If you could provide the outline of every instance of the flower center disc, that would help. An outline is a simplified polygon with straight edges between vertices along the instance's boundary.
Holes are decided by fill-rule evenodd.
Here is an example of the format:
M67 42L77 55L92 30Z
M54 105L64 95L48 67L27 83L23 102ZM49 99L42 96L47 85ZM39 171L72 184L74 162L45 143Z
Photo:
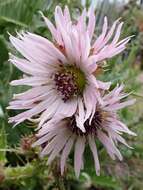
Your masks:
M65 102L70 99L77 96L82 94L83 91L86 84L86 79L84 73L79 69L73 66L67 66L62 68L61 69L61 70L55 73L54 78L54 79L56 86L57 90L59 91L62 96L62 98Z
M77 127L76 122L75 116L72 116L70 119L69 117L68 123L69 121L68 125L68 128L71 129L72 132L77 135L81 136L85 136L89 134L94 134L95 136L98 129L102 129L102 125L104 118L104 116L101 110L99 109L98 108L94 115L92 119L91 123L89 123L89 119L85 121L84 125L85 129L86 132L84 133Z

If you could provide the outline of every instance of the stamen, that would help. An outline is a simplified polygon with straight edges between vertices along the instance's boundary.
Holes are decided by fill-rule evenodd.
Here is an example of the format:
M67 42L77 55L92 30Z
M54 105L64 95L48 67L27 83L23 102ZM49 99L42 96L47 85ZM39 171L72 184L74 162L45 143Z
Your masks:
M78 69L73 67L74 66L69 66L62 68L62 69L54 74L54 79L57 91L60 92L60 96L61 95L64 102L65 102L70 99L76 97L81 94L84 88L86 80L85 79L83 72Z

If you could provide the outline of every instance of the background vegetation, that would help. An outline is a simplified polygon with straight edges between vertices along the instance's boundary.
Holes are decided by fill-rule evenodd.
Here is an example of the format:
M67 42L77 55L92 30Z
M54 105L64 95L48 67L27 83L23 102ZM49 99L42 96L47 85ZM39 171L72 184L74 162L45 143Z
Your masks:
M51 37L38 12L40 9L52 20L55 6L59 4L64 7L65 4L69 5L70 10L74 17L82 8L81 2L77 0L0 0L0 190L85 190L143 190L143 101L143 9L134 0L123 6L121 6L116 2L111 4L106 0L99 4L96 9L97 17L97 32L100 32L103 16L107 15L111 23L117 18L121 16L123 21L125 22L122 37L134 35L126 51L120 55L108 61L108 65L105 70L104 79L106 81L111 80L114 86L117 82L126 84L126 92L132 92L132 96L137 98L137 104L128 109L124 109L120 114L122 119L138 136L134 138L128 136L126 137L130 145L134 147L134 149L130 150L125 147L121 146L121 150L124 157L124 162L112 162L102 147L98 146L102 169L101 177L97 177L93 168L93 161L87 149L85 157L85 170L82 172L79 181L75 178L72 166L72 159L69 160L66 174L62 179L60 176L57 164L55 163L49 167L46 166L46 159L41 161L38 157L38 149L31 149L31 145L34 140L33 129L32 123L26 122L14 128L8 122L8 117L16 114L18 111L7 111L6 108L10 99L11 99L13 92L15 93L23 91L23 87L10 87L9 82L14 79L20 78L22 74L8 62L9 57L8 52L13 50L8 39L8 31L16 36L16 31L27 30L49 38ZM89 6L89 1L87 1L86 6Z

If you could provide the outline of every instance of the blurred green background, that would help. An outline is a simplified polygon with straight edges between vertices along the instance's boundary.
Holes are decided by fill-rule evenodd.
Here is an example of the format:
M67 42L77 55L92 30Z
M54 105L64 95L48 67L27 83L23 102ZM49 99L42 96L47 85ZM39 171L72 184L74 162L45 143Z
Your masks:
M90 1L69 0L0 0L0 190L143 190L143 10L141 1L132 0L125 4L117 1L110 3L108 0L96 2L96 9L97 23L96 27L97 35L100 31L102 26L103 17L107 15L111 24L116 18L120 17L125 22L122 37L126 37L130 35L134 35L126 51L110 60L108 60L108 66L102 78L106 81L112 81L113 85L123 82L126 86L126 92L132 92L131 96L137 98L137 103L132 107L123 110L119 113L122 119L138 136L133 138L126 135L129 144L135 149L131 150L123 146L119 146L124 157L124 162L113 161L109 158L104 149L99 144L99 155L101 162L101 176L97 177L93 168L93 162L91 154L86 149L85 158L85 168L78 180L75 178L72 166L72 159L69 158L67 172L65 176L61 178L55 162L51 167L46 167L46 159L41 161L38 157L38 149L32 149L31 145L34 140L33 129L32 123L26 122L14 128L8 122L8 117L16 114L18 111L7 111L6 108L13 93L23 92L24 87L12 87L8 84L11 80L20 78L23 74L15 68L12 64L8 62L9 57L8 52L16 51L11 46L8 39L8 31L16 36L16 31L30 31L46 37L51 38L51 36L40 16L38 12L40 10L53 21L53 13L56 5L63 6L68 5L74 18L82 10L83 6L89 7Z

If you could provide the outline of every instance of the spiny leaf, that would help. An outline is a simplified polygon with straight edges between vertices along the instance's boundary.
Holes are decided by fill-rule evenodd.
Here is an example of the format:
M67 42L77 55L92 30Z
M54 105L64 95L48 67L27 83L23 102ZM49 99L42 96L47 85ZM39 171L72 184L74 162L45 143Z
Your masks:
M1 35L0 37L0 66L2 66L2 65L8 58L8 51L6 45L4 41L4 39Z
M3 125L2 128L0 130L0 149L6 149L7 145L7 142L6 133ZM5 153L6 155L5 151L0 151L0 162L4 162L2 163L6 162L6 158Z
M22 27L26 28L29 27L25 24L19 21L15 20L14 19L3 16L0 16L0 25L12 24Z

